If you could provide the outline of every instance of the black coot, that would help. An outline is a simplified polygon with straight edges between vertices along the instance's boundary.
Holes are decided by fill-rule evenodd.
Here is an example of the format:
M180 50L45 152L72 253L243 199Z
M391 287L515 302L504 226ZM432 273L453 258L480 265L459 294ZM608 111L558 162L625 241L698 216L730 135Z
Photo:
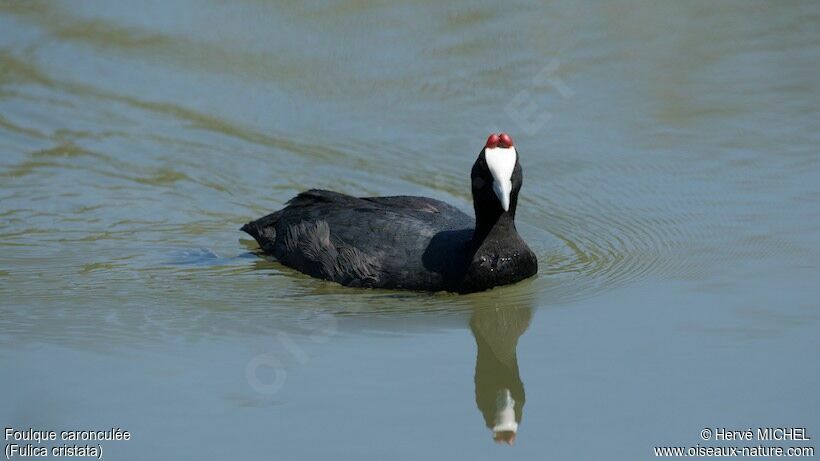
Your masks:
M404 196L358 198L326 190L308 190L290 200L285 208L243 226L242 230L254 237L264 252L273 255L282 263L312 276L356 287L387 288L468 293L517 282L537 273L537 259L517 232L514 221L523 172L510 135L491 135L473 166L471 174L475 219L446 203L431 198Z

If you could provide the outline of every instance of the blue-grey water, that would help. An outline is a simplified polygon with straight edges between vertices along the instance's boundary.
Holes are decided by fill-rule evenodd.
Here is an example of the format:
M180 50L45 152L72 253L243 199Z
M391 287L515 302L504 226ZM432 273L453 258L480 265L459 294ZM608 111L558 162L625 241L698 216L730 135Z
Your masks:
M126 429L132 440L102 443L104 459L651 459L654 446L726 446L732 443L701 440L702 428L806 427L813 441L779 443L783 446L814 446L820 438L820 10L818 2L634 2L595 4L570 2L302 2L165 0L141 2L0 0L0 425L17 429ZM466 296L349 289L310 278L258 255L256 244L237 227L276 208L304 188L321 187L358 195L425 194L471 210L468 172L489 132L512 133L525 173L518 214L518 228L540 259L539 276L517 285ZM498 398L509 390L519 423L513 447L492 441Z

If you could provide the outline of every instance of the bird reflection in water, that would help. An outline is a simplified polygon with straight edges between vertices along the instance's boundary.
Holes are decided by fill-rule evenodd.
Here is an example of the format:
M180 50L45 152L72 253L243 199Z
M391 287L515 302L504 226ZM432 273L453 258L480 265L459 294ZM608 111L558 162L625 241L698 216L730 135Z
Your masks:
M509 306L507 307L487 307L474 309L470 322L470 326L477 343L477 355L475 373L475 389L476 403L484 418L486 426L491 430L495 441L500 443L513 444L521 421L525 397L524 387L520 377L516 351L519 338L528 328L532 314L531 307Z

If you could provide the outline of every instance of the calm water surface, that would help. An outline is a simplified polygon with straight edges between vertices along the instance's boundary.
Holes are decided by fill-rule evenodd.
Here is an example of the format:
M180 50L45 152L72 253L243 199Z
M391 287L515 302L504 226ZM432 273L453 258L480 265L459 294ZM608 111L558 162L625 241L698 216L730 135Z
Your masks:
M56 2L0 0L0 370L0 424L23 429L129 429L132 441L104 443L105 459L464 459L649 459L654 445L697 445L703 427L805 426L815 440L820 439L820 287L820 5L815 2L691 2L663 5L647 2L583 6L571 2L494 4L490 2L287 2L243 1ZM300 190L318 186L358 195L425 194L471 210L468 171L489 132L504 130L516 139L525 173L518 227L540 259L539 277L511 287L465 296L346 289L301 275L257 254L256 244L237 230L241 224L276 208ZM492 441L500 396L510 396L519 427L513 448Z

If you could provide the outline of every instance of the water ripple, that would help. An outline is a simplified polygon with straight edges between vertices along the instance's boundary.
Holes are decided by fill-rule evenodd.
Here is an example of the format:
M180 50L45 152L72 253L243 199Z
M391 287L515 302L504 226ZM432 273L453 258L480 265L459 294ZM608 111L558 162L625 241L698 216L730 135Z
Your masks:
M167 339L296 331L303 318L327 314L342 319L376 316L432 319L430 329L477 307L515 305L548 307L591 297L659 277L701 281L729 267L744 270L760 260L811 267L816 258L817 138L811 92L816 85L810 24L784 8L760 21L785 34L795 21L808 29L775 47L765 47L772 35L749 21L749 40L727 40L727 29L700 22L706 59L676 59L694 51L661 26L615 31L626 19L554 5L561 26L547 29L524 8L499 16L493 5L463 9L429 1L426 19L407 27L392 7L356 3L309 7L241 2L188 10L185 23L157 21L125 3L90 10L37 1L0 3L0 21L15 41L0 48L0 327L21 337L96 342L153 337ZM471 210L469 170L489 125L516 133L526 171L517 225L539 259L540 275L517 285L465 296L349 289L302 275L255 253L256 245L236 229L241 223L277 208L302 189L319 186L357 195L423 194ZM506 104L520 91L553 116L547 126L532 133L511 117ZM561 54L559 74L576 96L566 99L537 77L553 52ZM521 21L533 25L525 31L508 27ZM777 83L761 69L778 69ZM727 67L745 69L727 78ZM756 57L778 65L759 67Z

